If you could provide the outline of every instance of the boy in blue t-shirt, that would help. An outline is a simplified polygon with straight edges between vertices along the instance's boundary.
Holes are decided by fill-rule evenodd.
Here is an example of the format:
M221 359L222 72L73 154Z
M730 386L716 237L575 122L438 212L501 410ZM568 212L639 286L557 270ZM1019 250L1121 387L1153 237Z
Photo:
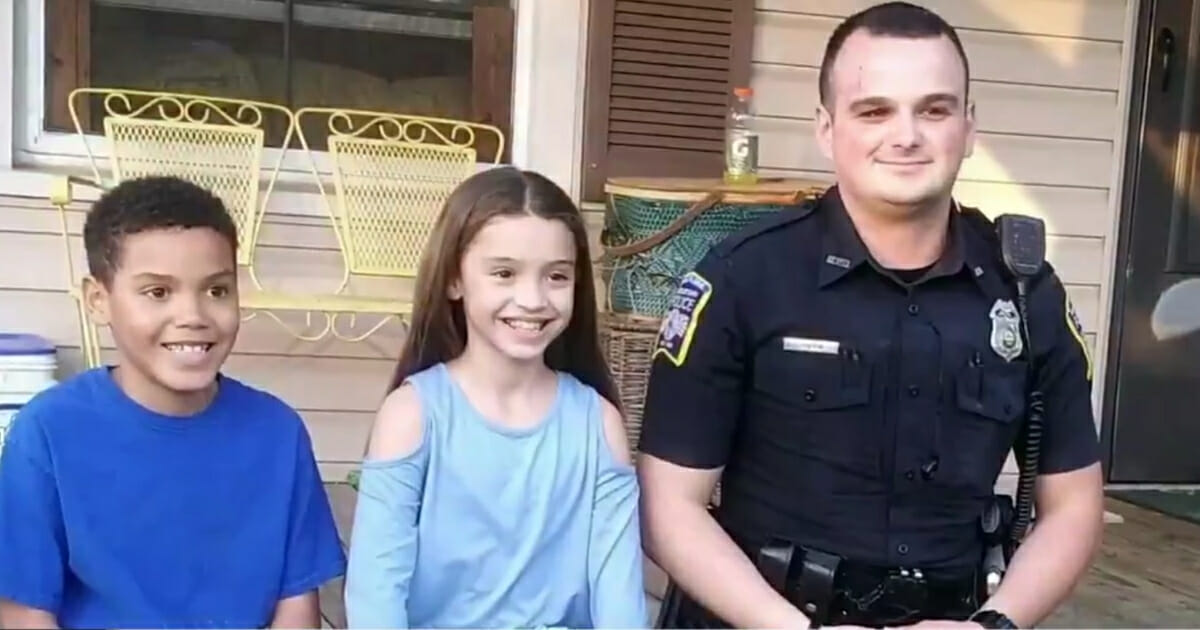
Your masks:
M55 627L320 627L317 587L343 573L345 560L305 427L295 410L276 398L219 373L239 330L235 226L221 201L204 189L175 178L155 177L126 181L104 195L90 212L83 232L90 275L83 294L95 321L109 326L119 354L118 365L90 369L36 396L15 417L0 460L0 626L14 628Z

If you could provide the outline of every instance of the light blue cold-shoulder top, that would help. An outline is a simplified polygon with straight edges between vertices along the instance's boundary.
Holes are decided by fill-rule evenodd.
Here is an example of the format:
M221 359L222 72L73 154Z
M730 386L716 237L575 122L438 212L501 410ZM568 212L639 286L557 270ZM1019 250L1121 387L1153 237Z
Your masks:
M643 628L648 626L638 520L638 487L632 467L616 462L605 439L600 398L594 390L567 373L559 373L556 400L548 414L529 430L502 428L476 411L442 363L409 377L418 394L422 410L423 438L416 452L396 460L364 461L349 554L345 596L348 625L353 628L513 628L566 627Z

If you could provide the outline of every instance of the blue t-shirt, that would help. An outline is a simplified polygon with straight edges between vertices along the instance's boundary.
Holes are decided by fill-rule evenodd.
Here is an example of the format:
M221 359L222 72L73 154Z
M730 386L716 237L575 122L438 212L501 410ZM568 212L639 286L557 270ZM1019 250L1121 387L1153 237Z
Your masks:
M364 462L351 544L345 594L348 625L352 628L648 628L638 509L639 491L633 467L617 462L605 437L600 395L568 373L559 373L556 404L537 426L526 429L503 428L479 414L442 363L410 377L422 405L423 439L415 452L393 460Z
M222 376L213 402L204 411L187 418L163 416L145 409L119 390L108 368L95 368L37 395L14 418L0 461L0 597L55 614L61 627L261 627L270 623L277 600L310 591L343 572L345 560L305 427L295 411L273 396Z

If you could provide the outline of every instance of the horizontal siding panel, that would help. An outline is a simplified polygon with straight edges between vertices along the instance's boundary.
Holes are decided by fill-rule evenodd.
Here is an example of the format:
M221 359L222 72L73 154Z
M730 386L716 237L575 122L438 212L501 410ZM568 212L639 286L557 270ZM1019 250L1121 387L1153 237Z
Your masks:
M4 305L19 304L25 298L65 302L73 319L75 311L68 295L66 260L58 227L58 215L46 206L6 197L0 199L1 230L0 243L6 255L0 259L0 295ZM309 224L264 222L259 248L258 277L265 286L278 290L304 292L331 291L341 279L342 263L334 235L315 218ZM299 342L285 333L266 314L259 314L243 325L244 333L239 336L239 343L249 343L255 353L317 352L340 356L395 356L403 332L394 320L363 342L355 343L326 340L318 342ZM415 282L409 279L357 278L350 283L354 294L407 298L412 296ZM86 269L81 233L84 216L83 211L70 211L67 218L76 277L82 278ZM603 224L603 214L585 213L592 259L597 260L602 253L599 237ZM374 315L359 316L352 328L346 316L339 317L338 329L349 334L366 331L379 321ZM283 313L278 317L298 329L304 326L304 315L296 313ZM44 326L52 331L74 330L75 324L57 320ZM253 286L243 272L241 282L243 294L253 291ZM308 330L315 333L324 322L313 319L317 327ZM46 292L59 297L39 295Z
M226 363L224 372L253 386L272 392L300 411L351 411L374 412L383 398L395 365L394 360L350 359L301 355L282 357L257 355L233 354Z
M1120 79L1121 43L972 31L961 31L960 36L971 65L972 79L1116 91ZM806 15L760 12L756 16L753 61L819 68L827 37L840 19Z
M971 96L976 105L977 126L979 131L1087 139L1112 140L1117 132L1117 92L1084 91L1049 87L991 83L972 81ZM813 120L818 100L818 68L756 64L753 69L754 108L758 115Z
M917 4L931 9L957 29L971 29L1114 41L1119 42L1124 36L1125 0L917 0ZM756 9L777 12L843 17L877 4L880 0L756 0Z
M327 483L342 483L348 481L348 475L359 468L358 464L335 462L325 463L318 460L318 468L321 479Z
M374 412L344 412L311 411L301 413L313 441L315 454L319 461L330 463L347 463L356 464L362 460L364 450L374 418Z
M342 278L342 260L338 251L268 246L259 246L256 267L257 277L266 288L300 295L333 291ZM15 289L67 289L67 270L60 237L52 234L10 233L0 235L6 251L16 255L0 263L0 288ZM351 295L371 295L406 298L412 295L413 281L409 279L361 278L352 283ZM71 240L77 277L82 277L86 265L82 259L82 238L73 236ZM246 295L255 289L243 273L241 292ZM44 264L30 264L34 259Z
M1048 236L1046 259L1053 265L1058 276L1064 284L1099 285L1108 280L1103 276L1104 240L1097 238L1085 238Z
M1048 234L1063 236L1106 237L1111 230L1111 209L1107 190L1048 186L1022 185L1010 183L977 182L960 180L955 184L954 193L957 200L964 205L976 207L991 217L1007 213L1024 214L1034 216L1045 220Z
M320 218L302 215L288 215L281 212L270 211L265 216L259 238L259 246L282 248L311 249L337 251L337 240L328 223ZM42 200L0 196L0 238L4 238L6 232L38 233L59 236L60 222L57 211ZM68 234L77 237L81 237L87 207L77 204L68 208L67 218ZM602 226L602 216L587 219L594 222L588 225L598 231ZM61 241L53 253L57 256L62 253ZM4 276L0 275L0 286ZM82 255L82 248L77 254Z
M1108 142L1054 139L981 133L977 137L974 155L965 160L959 175L968 180L1107 188L1111 178L1112 143ZM809 121L758 118L753 125L762 135L760 142L760 163L764 168L819 171L830 168L830 163L820 152L814 140L813 122Z
M318 341L298 340L265 314L257 314L252 318L242 322L234 349L235 353L285 356L308 355L345 358L394 359L398 356L405 334L404 328L393 319L367 338L358 342L342 341L330 335ZM0 290L0 326L0 330L34 332L61 346L77 347L81 344L78 310L74 298L64 291L39 291L24 289ZM347 318L338 318L338 329L365 332L379 321L378 316L359 316L355 327L350 327ZM278 318L295 330L305 330L305 316L300 313L280 313ZM100 328L101 348L115 348L106 328ZM324 325L324 319L313 319L314 325L308 332L316 334Z
M337 239L328 222L321 218L267 213L259 235L259 246L300 249L337 250ZM41 200L5 197L0 199L0 232L29 232L59 235L61 225L57 211L46 202ZM87 210L86 206L77 204L68 207L67 222L69 235L81 236Z

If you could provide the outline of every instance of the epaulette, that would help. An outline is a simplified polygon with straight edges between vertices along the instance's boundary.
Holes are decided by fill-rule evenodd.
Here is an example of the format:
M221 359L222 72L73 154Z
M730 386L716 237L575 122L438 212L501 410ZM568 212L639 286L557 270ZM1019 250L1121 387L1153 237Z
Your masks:
M999 240L995 230L995 224L990 218L977 208L958 204L959 215L970 228L989 242L997 246L999 245Z
M804 200L798 204L785 207L766 217L755 221L733 232L716 244L712 246L711 251L719 256L724 257L731 254L742 245L760 236L805 219L813 214L819 206L820 198Z
M959 204L959 216L969 228L978 234L992 249L992 253L997 263L1003 270L1006 277L1010 275L1003 262L1003 255L999 235L997 234L995 222L977 208ZM1043 263L1041 272L1034 279L1035 283L1055 272L1052 265L1048 260Z

